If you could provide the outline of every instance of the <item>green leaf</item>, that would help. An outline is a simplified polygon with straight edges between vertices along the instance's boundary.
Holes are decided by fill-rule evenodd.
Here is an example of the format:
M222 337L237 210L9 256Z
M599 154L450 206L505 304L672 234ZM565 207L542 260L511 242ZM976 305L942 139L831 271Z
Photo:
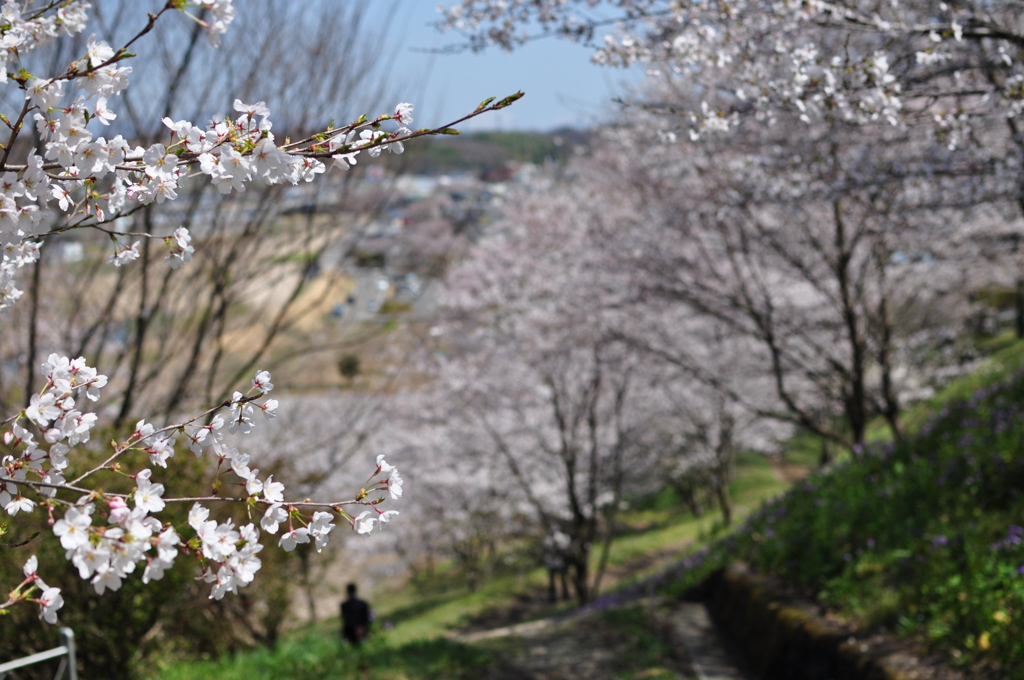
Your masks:
M511 105L516 101L522 98L525 94L524 92L520 91L501 100L501 101L494 105L493 109L501 109Z

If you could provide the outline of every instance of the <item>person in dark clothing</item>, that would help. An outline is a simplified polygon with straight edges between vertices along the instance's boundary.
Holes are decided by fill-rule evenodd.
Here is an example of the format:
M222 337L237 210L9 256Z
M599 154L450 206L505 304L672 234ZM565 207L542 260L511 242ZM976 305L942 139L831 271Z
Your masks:
M342 634L343 638L357 647L367 636L371 619L370 608L366 602L356 597L356 587L355 583L348 583L347 588L348 598L341 604Z

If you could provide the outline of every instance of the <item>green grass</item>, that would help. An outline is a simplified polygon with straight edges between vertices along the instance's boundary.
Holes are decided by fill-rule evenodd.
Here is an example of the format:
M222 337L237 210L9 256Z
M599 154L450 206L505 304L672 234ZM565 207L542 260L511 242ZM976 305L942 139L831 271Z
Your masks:
M495 657L485 649L457 645L441 636L480 615L512 606L518 593L542 594L547 580L543 569L529 569L517 574L503 574L484 582L477 591L469 593L452 564L440 564L431 578L420 577L414 584L373 597L381 621L389 621L394 627L358 652L335 642L336 621L327 621L317 630L290 636L276 651L262 650L241 653L217 661L185 662L162 666L159 675L163 680L207 678L258 680L263 677L344 678L351 677L390 678L485 677ZM663 491L622 515L635 530L614 540L609 557L609 569L624 568L629 574L617 584L625 585L659 570L670 562L724 532L720 511L710 510L698 519L682 508L671 492ZM737 522L756 510L766 500L777 496L789 486L777 477L768 458L747 453L737 459L737 475L731 490ZM623 635L639 645L628 654L642 661L632 670L623 672L619 677L675 678L674 671L662 668L654 657L664 657L663 641L638 632L641 625L654 625L634 610L607 611L603 616L622 617ZM786 455L790 461L810 466L817 462L816 454L793 450ZM542 613L571 609L570 602Z
M379 314L384 315L388 315L406 313L413 310L413 305L408 302L399 301L390 299L384 301L379 310Z
M262 649L241 653L215 661L167 664L151 671L162 680L330 680L358 679L363 680L407 680L474 679L492 676L498 664L497 658L485 650L447 640L422 640L398 645L385 634L378 633L358 649L342 643L334 629L318 629L308 631L283 642L274 650Z
M766 499L784 491L789 485L776 477L771 462L767 457L757 454L746 454L738 457L736 478L730 487L730 492L737 507L752 510L754 505L758 505Z
M407 588L380 596L375 601L380 619L389 621L394 625L389 637L394 643L401 644L415 640L436 638L465 623L470 619L491 610L510 606L519 592L539 589L545 577L541 570L537 569L521 575L500 576L484 582L475 592L470 592L463 586L449 584L439 587L433 585L444 578L443 571L436 581L423 583L417 589Z
M420 576L415 582L394 590L375 593L374 602L380 620L394 625L388 636L390 643L400 645L423 639L435 639L479 616L513 606L518 594L531 594L540 598L546 590L547 576L543 568L529 568L516 573L498 575L483 582L477 591L469 592L454 565L442 562L431 577ZM623 514L637 533L624 534L613 541L609 555L609 569L627 567L628 576L619 583L629 583L659 570L681 553L722 532L721 514L713 509L700 518L695 518L670 499L661 506ZM759 455L741 455L737 462L737 477L731 488L738 522L766 499L776 496L788 487L785 483L777 479L767 458ZM545 614L561 611L571 607L571 602L539 612ZM603 590L616 586L616 580L610 576L605 578ZM599 556L596 549L592 554L592 569L596 569Z
M931 398L912 405L906 412L902 420L904 428L909 432L916 432L932 414L937 412L948 404L969 399L978 390L1001 381L1024 365L1024 341L1019 341L1011 330L996 336L976 341L978 348L985 353L986 364L981 370L958 379L941 389Z
M609 556L609 565L624 565L640 560L647 562L645 567L636 571L631 580L649 575L664 567L666 563L678 558L680 551L697 546L725 531L720 512L713 508L698 518L676 505L669 505L659 508L660 499L655 499L655 508L637 513L632 518L635 524L646 529L637 533L622 536L613 541ZM736 477L730 488L736 522L740 522L765 501L785 491L789 485L775 476L769 458L758 454L744 454L738 457Z

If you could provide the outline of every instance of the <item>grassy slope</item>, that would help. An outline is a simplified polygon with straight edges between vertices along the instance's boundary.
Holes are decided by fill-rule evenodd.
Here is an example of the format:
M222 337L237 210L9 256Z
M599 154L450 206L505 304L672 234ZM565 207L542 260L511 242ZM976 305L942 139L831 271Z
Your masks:
M340 642L335 631L307 630L282 643L274 650L256 650L216 661L169 664L154 670L163 680L217 679L222 680L279 680L292 678L306 680L336 680L346 678L359 678L363 680L406 680L411 677L426 680L470 679L484 677L502 677L497 658L485 650L446 640L422 640L398 646L380 635L359 649L354 649Z
M439 587L438 581L424 582L415 590L407 588L397 592L378 596L376 602L381 618L393 620L392 638L399 642L442 635L448 630L490 610L509 606L520 592L541 593L546 586L546 572L538 568L527 573L496 578L486 583L475 593L468 593L464 587ZM657 571L679 556L679 552L721 531L720 514L711 512L697 519L674 504L668 507L654 508L626 515L637 532L621 536L613 542L609 556L608 574L605 578L604 588L613 587ZM757 508L763 501L784 491L789 486L773 474L769 461L761 456L745 456L737 462L737 478L732 487L737 517L742 518ZM598 557L596 551L592 557L595 569Z
M906 419L911 433L903 443L876 442L857 460L847 459L826 474L815 475L751 517L745 527L712 547L700 567L677 580L669 590L681 591L727 560L739 557L766 571L780 576L867 629L884 625L916 638L978 676L1024 677L1024 527L1024 464L1024 372L1024 343L1014 343L995 354L989 368L951 385L929 402L913 408Z

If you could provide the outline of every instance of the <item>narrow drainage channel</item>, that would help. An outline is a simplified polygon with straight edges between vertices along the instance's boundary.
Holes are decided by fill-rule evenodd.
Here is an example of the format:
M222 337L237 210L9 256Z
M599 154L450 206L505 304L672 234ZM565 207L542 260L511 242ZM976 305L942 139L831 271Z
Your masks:
M675 609L670 618L674 631L686 648L692 662L692 666L699 680L756 680L755 676L746 668L737 649L725 639L713 623L704 604L691 602L685 602Z

